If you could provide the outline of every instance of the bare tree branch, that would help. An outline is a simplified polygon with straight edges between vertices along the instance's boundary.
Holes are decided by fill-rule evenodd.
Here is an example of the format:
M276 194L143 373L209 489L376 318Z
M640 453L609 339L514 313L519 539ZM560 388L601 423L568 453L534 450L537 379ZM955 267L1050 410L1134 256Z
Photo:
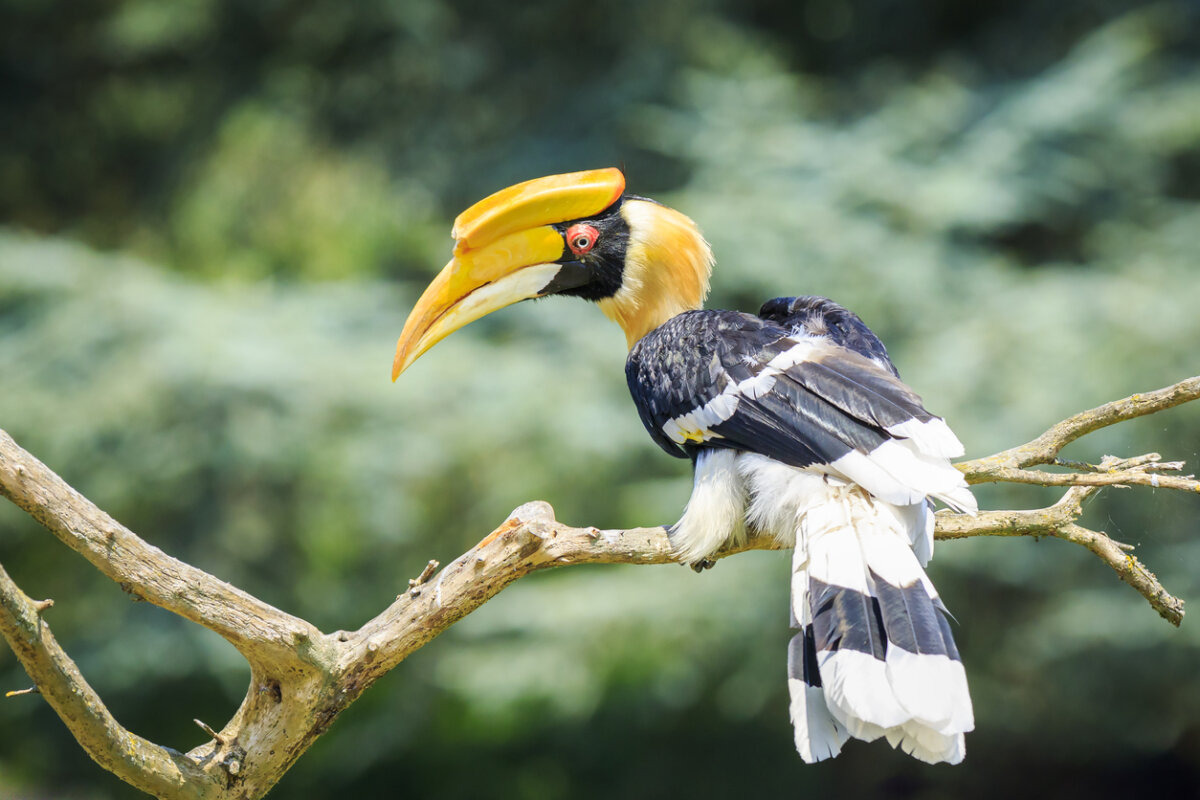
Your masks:
M249 659L294 661L297 641L318 638L320 632L304 620L287 615L245 592L197 568L169 556L145 542L93 504L37 459L18 446L6 432L0 430L0 491L63 542L132 594L220 634Z
M1176 626L1182 625L1185 603L1165 590L1154 574L1129 552L1132 548L1117 542L1103 533L1083 528L1074 522L1082 513L1084 501L1100 490L1099 486L1077 486L1070 488L1056 504L1042 509L1014 511L986 511L974 516L942 512L937 515L936 539L956 539L982 535L1013 536L1052 536L1084 546L1108 564L1120 578L1140 592L1162 617Z
M1136 394L1084 411L1056 424L1035 439L1025 444L979 459L963 462L957 465L966 475L969 483L977 483L1009 479L1001 477L992 478L1003 469L1017 469L1053 463L1063 448L1088 433L1127 420L1161 411L1200 398L1200 375L1152 392Z
M17 587L4 569L0 566L0 631L36 685L37 690L51 705L83 748L96 762L136 788L157 795L201 800L219 797L219 786L194 763L176 751L155 744L131 733L116 722L99 697L83 678L75 665L58 644L42 617L43 609Z
M251 683L241 707L220 731L197 719L210 741L184 755L137 737L119 725L55 641L42 617L50 602L29 600L0 567L0 629L33 681L84 748L100 764L138 788L162 798L256 798L264 796L294 762L365 689L416 650L519 578L537 570L582 563L671 564L671 542L662 527L611 531L571 527L556 521L549 504L524 504L476 546L439 571L432 560L387 609L356 631L329 634L149 545L108 516L0 430L0 491L100 570L134 594L219 633L236 646L251 664ZM1156 453L1125 459L1107 457L1097 465L1058 460L1062 447L1090 431L1200 397L1200 377L1155 392L1134 396L1070 417L1028 444L958 465L970 483L1001 481L1070 487L1056 504L1042 509L981 512L974 516L942 512L937 515L937 539L957 539L985 535L1053 536L1087 547L1140 592L1162 616L1178 626L1184 608L1121 543L1077 524L1085 501L1106 485L1145 485L1200 492L1193 477L1162 474L1181 470L1181 462L1162 462ZM718 557L753 549L779 549L773 538L756 534ZM1046 473L1027 468L1051 464L1074 472Z
M1001 482L1048 486L1123 486L1138 485L1194 492L1200 492L1200 481L1195 480L1193 476L1179 476L1161 475L1157 472L1123 468L1101 473L1057 473L1001 467L989 469L985 479L974 476L970 483Z

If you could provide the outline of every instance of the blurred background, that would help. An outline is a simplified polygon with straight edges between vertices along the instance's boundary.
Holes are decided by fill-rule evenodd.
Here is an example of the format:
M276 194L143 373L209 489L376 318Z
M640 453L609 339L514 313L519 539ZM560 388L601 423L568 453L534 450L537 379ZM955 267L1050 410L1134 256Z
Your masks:
M388 378L395 339L417 294L448 258L453 215L489 192L541 174L618 165L632 190L681 208L705 229L719 257L711 305L752 311L776 294L825 294L857 310L887 343L903 375L978 456L1023 442L1072 412L1197 373L1200 316L1200 8L1193 2L986 0L720 0L610 3L281 0L107 0L89 3L0 1L0 426L104 509L160 547L328 630L357 627L388 604L429 559L453 560L528 499L548 499L569 524L626 527L674 521L690 491L688 465L661 454L644 433L623 382L624 337L593 308L564 298L512 307L454 335L392 385ZM682 567L573 568L526 578L410 658L351 707L280 783L276 797L600 798L765 796L1012 797L1195 796L1200 776L1200 625L1172 628L1091 553L1060 541L974 539L940 544L931 574L956 617L978 719L963 766L930 768L886 747L851 742L836 761L805 767L792 750L785 686L787 554L746 553L700 576ZM240 657L218 637L129 597L9 504L0 502L0 560L30 596L55 598L48 622L123 725L181 751L206 740L191 718L220 727L242 700L249 674ZM140 796L88 760L43 701L32 695L0 702L0 797L96 799ZM1082 520L1130 544L1173 593L1200 602L1200 498L1139 489L1105 491ZM1079 459L1160 451L1169 459L1200 460L1200 408L1182 408L1090 436L1064 454ZM979 487L983 507L1033 507L1057 498L1050 489ZM0 647L0 691L29 685L12 653Z

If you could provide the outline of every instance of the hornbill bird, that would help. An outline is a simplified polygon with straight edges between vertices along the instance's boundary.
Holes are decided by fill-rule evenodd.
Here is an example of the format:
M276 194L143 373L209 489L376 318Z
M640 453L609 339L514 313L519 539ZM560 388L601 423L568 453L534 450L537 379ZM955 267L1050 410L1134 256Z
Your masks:
M835 756L849 737L886 741L925 762L960 762L965 752L964 735L974 724L966 676L947 621L948 612L922 568L933 554L933 498L961 512L974 513L977 505L962 476L948 461L964 451L954 434L899 377L882 343L854 313L821 296L769 299L757 314L701 309L714 260L710 248L691 218L646 198L625 193L625 176L615 168L533 179L492 194L454 220L454 257L420 297L398 340L392 380L435 343L475 319L517 301L557 294L589 299L624 330L629 348L625 375L643 424L662 450L694 463L694 489L680 520L668 530L676 558L699 569L725 545L743 540L748 530L770 534L794 551L791 584L792 638L788 655L790 709L798 752L807 763Z

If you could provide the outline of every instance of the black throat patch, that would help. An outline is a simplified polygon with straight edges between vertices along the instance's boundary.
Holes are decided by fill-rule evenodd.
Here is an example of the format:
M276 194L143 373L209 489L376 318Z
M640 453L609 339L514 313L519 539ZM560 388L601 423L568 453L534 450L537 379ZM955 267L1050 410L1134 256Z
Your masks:
M565 237L566 231L575 224L586 223L595 227L599 234L594 249L585 255L576 256L565 243L559 263L563 266L551 282L542 290L541 295L558 294L579 297L592 301L598 301L615 295L623 283L625 259L630 237L630 228L620 212L624 197L596 217L573 220L553 225Z

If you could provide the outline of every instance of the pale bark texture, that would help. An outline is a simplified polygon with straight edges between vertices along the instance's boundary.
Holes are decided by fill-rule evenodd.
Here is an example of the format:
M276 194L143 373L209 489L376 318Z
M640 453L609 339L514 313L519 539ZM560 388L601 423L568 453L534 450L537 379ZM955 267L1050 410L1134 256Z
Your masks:
M111 714L54 638L43 616L52 601L29 599L0 567L0 631L33 680L33 689L10 695L42 694L92 759L131 785L159 798L259 798L266 794L301 755L364 690L412 653L516 580L535 570L581 563L663 564L673 561L668 536L662 527L610 531L571 527L556 521L548 503L526 503L470 550L440 570L433 561L396 601L356 631L327 633L153 547L99 509L0 430L0 492L128 592L220 634L242 653L252 668L252 680L239 710L218 730L197 719L212 740L183 754L129 733ZM1163 462L1156 453L1129 458L1107 457L1096 466L1057 458L1065 445L1099 428L1200 398L1200 376L1160 390L1115 401L1065 419L1028 444L958 465L970 483L1009 482L1068 487L1061 499L1049 507L1032 510L982 511L974 517L941 511L937 516L937 539L956 539L982 535L1053 536L1082 545L1101 558L1173 625L1182 623L1184 607L1122 543L1076 524L1086 500L1105 486L1148 486L1192 492L1200 491L1200 481L1180 474L1182 462ZM752 536L740 550L777 548L770 537ZM1030 468L1049 464L1069 471L1051 473Z

